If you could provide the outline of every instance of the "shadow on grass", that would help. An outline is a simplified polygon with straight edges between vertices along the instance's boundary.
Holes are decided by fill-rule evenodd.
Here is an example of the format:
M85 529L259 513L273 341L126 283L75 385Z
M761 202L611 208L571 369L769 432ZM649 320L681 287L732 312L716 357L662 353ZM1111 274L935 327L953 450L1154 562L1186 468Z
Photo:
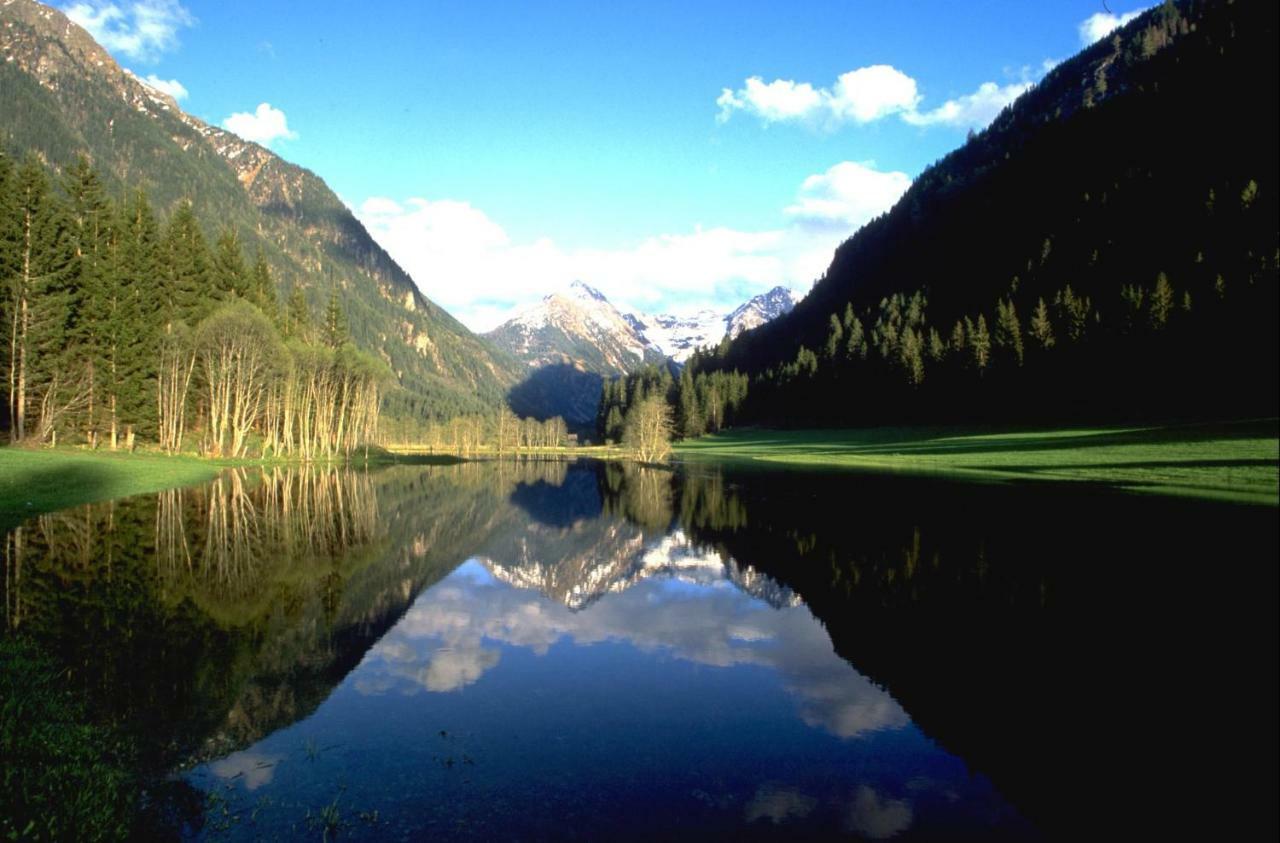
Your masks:
M1275 468L1277 464L1275 460L1259 459L1190 459L1186 460L1142 461L1120 461L1105 463L1082 463L1005 465L991 466L988 470L1001 472L1030 473L1061 471L1118 471L1172 469L1193 469L1197 470L1251 468Z
M793 435L773 431L760 435L729 433L720 440L690 447L685 453L713 455L721 448L734 451L765 449L784 453L797 450L818 455L822 454L931 456L997 454L1061 450L1081 450L1106 447L1191 445L1215 441L1235 441L1276 438L1278 431L1275 419L1234 423L1210 423L1108 430L993 432L981 429L929 428L874 429L865 431L807 431Z
M119 477L106 468L96 465L61 465L53 469L42 468L19 472L0 488L0 533L5 533L32 517L82 504L102 501L121 495Z

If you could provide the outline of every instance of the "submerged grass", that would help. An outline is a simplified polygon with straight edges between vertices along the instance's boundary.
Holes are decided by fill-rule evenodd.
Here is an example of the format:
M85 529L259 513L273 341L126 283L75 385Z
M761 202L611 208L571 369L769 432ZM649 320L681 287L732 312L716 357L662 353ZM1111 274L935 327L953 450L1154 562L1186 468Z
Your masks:
M735 430L678 444L676 454L685 461L747 460L803 467L931 475L978 481L1048 481L1086 483L1138 492L1208 498L1275 505L1280 504L1280 423L1276 418L1230 422L1143 426L1042 429L1010 429L937 427L834 430Z
M109 728L91 723L85 707L70 691L61 670L33 644L10 638L0 638L0 813L0 837L6 840L127 839L135 829L143 782L136 773L133 744Z

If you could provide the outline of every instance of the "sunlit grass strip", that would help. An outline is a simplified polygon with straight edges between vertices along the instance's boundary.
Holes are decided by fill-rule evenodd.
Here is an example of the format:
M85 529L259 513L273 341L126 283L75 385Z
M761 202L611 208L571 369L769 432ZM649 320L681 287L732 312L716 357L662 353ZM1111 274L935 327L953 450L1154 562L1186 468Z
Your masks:
M13 448L0 448L0 528L10 527L27 517L79 505L207 482L215 478L227 463L206 460L193 457Z
M731 431L678 445L677 452L682 459L748 460L805 467L933 475L980 481L1041 481L1091 483L1139 492L1209 498L1276 505L1280 502L1280 426L1274 418L1231 423L1003 431L986 428L878 428L861 430Z

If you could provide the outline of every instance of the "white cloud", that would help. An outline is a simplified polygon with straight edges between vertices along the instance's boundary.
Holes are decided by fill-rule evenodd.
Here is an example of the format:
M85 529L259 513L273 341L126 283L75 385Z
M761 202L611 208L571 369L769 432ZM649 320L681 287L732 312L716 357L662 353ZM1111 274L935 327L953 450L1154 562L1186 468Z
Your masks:
M285 112L273 107L268 103L264 102L259 104L253 113L242 112L234 113L223 120L222 126L246 140L269 146L276 140L285 139L292 140L299 136L289 129Z
M786 213L802 224L818 227L838 227L846 233L853 231L892 206L910 186L911 180L905 173L896 171L884 172L875 169L872 163L842 162L819 174L810 176L803 181L796 203L786 208Z
M160 55L178 47L178 31L194 24L196 18L177 0L141 0L120 4L98 0L85 0L63 7L63 10L70 19L84 28L106 49L138 61L155 61Z
M929 111L903 113L903 119L912 125L925 126L940 124L958 127L980 129L985 127L1007 106L1032 87L1033 82L1026 81L1000 86L993 82L983 83L974 93L950 100L937 108Z
M176 79L165 80L153 74L140 78L146 85L179 101L185 100L189 94L188 90Z
M357 215L374 237L414 279L423 293L477 331L489 330L529 304L577 279L600 289L618 308L651 312L689 313L703 307L724 308L780 284L803 294L829 264L834 248L858 227L891 206L910 182L906 174L877 172L871 165L846 163L803 181L794 204L782 210L786 222L773 229L750 231L719 227L653 235L628 246L612 249L565 249L546 237L524 243L513 242L501 224L467 202L444 199L372 197L360 205Z
M841 74L829 96L828 107L836 119L850 119L858 123L866 123L897 113L909 113L914 111L920 99L915 80L890 65L874 65Z
M780 79L766 84L761 77L752 77L745 81L745 86L736 93L727 88L723 90L717 102L721 109L718 119L722 122L729 118L733 110L750 110L769 122L803 118L822 108L825 98L809 84Z
M837 123L848 120L860 123L870 122L900 111L913 109L919 99L916 83L911 77L888 65L873 65L842 74L831 89L817 89L811 84L779 79L766 84L759 76L748 78L738 91L725 88L717 99L719 123L727 121L736 110L754 114L766 122L800 121Z
M920 111L922 99L916 80L890 65L873 65L842 74L830 89L813 87L810 83L779 79L767 84L759 77L752 77L737 91L724 89L716 102L719 107L718 122L726 122L736 110L754 114L766 123L801 122L833 128L845 123L866 124L896 115L909 124L917 126L945 125L962 128L983 128L1004 108L1033 85L1027 80L1001 86L994 82L985 82L973 93L950 100L933 109Z
M1097 12L1079 24L1078 32L1082 46L1088 46L1103 38L1116 29L1130 22L1146 11L1151 7L1146 7L1118 15L1108 12Z

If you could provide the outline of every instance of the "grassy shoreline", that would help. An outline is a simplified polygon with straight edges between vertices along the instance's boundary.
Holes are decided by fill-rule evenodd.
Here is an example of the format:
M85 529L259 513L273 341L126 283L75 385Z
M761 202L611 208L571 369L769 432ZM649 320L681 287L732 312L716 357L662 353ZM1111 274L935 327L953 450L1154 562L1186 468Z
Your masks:
M682 461L745 461L807 468L911 474L981 482L1052 482L1088 484L1140 493L1182 496L1276 506L1280 504L1280 421L1274 418L1230 422L1045 429L1014 429L942 427L823 430L733 430L676 445L675 452Z
M3 446L0 450L0 532L32 516L74 506L204 483L213 479L225 468L236 465L255 464L247 461L205 459L193 456L119 452L97 452L69 449L33 449Z

